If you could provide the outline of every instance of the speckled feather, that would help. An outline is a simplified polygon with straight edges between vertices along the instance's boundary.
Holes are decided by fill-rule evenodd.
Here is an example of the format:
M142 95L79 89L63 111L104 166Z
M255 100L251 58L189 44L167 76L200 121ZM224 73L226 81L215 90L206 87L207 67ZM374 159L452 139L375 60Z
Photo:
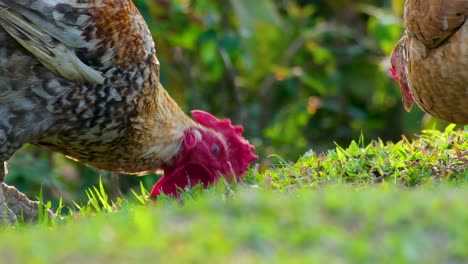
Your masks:
M444 120L460 124L468 124L468 25L466 21L468 17L468 1L452 0L430 0L424 1L406 0L404 13L406 34L398 44L401 48L397 48L398 52L404 52L405 56L400 56L399 64L405 65L406 73L404 77L408 83L412 96L419 107L429 114Z
M203 128L185 115L159 83L159 65L151 35L143 19L131 1L125 0L38 0L34 1L18 0L0 0L0 161L7 161L14 152L24 144L30 142L61 152L72 158L101 169L139 174L158 169L176 156L179 150L183 133L189 127Z
M458 30L464 23L468 15L468 0L407 0L405 3L404 14L405 26L407 34L412 38L421 41L427 48L436 48L444 41Z

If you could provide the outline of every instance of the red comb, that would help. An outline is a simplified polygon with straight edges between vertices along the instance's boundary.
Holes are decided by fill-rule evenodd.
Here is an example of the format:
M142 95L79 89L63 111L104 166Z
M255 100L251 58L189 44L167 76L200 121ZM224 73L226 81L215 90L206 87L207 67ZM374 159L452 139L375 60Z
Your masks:
M218 119L209 113L199 110L193 110L191 113L195 121L206 127L210 128L222 134L226 140L229 148L229 153L230 159L229 161L236 176L239 177L246 172L249 165L259 157L253 153L255 147L248 142L242 135L243 131L243 127L239 125L234 126L229 119Z
M393 67L390 67L389 70L392 75L395 79L397 81L401 80L400 79L400 78Z

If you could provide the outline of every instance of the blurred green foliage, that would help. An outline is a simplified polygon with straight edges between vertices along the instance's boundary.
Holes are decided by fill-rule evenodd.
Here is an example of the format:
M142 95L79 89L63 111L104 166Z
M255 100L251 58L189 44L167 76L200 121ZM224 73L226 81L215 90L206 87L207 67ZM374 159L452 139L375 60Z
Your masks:
M347 0L331 1L309 0L172 0L134 0L150 27L156 43L157 54L161 64L161 81L167 90L187 112L191 109L204 109L220 117L228 117L244 126L246 136L256 145L261 165L269 166L268 155L275 153L289 160L295 160L309 148L319 151L333 147L335 142L346 145L362 133L369 139L397 140L404 134L410 135L425 125L434 126L431 122L422 121L423 114L416 106L410 114L403 112L397 85L388 74L388 55L403 32L401 17L404 0ZM82 199L83 189L97 183L100 174L105 183L116 186L115 179L120 179L120 185L126 193L131 186L138 186L141 178L149 189L158 177L109 177L108 172L100 172L67 159L58 154L52 154L29 146L17 153L10 163L10 172L6 181L33 197L43 188L45 200L62 195L65 202Z

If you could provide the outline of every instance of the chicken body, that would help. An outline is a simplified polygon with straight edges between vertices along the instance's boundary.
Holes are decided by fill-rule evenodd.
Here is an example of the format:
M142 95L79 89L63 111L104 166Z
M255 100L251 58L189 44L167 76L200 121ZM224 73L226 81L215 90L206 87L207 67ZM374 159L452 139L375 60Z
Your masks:
M430 0L426 1L406 0L404 14L406 33L397 45L392 55L391 60L395 75L401 86L405 108L409 111L413 101L426 112L434 116L447 121L460 124L468 124L468 24L466 20L468 16L468 1L452 0Z
M159 169L175 171L181 166L198 162L196 174L200 171L215 178L228 173L224 163L236 163L232 160L240 157L232 154L228 146L242 141L245 160L239 168L230 168L238 173L243 173L250 162L257 157L250 152L254 149L236 132L236 142L226 142L227 136L216 130L216 124L211 127L196 122L186 115L159 83L159 66L152 37L146 24L131 0L47 0L25 1L0 0L0 161L6 161L24 144L30 142L63 153L71 158L101 169L132 174L143 174ZM228 154L221 159L218 153L196 153L215 145ZM195 158L199 154L212 164L198 164L204 162ZM177 177L190 177L190 171L181 171ZM203 147L209 141L212 145Z
M90 1L90 5L82 4L81 14L70 5L63 5L61 9L51 1L35 1L39 4L36 12L43 13L52 7L51 16L65 19L70 16L80 28L68 37L79 39L66 45L48 35L49 44L37 36L27 36L34 33L17 31L6 18L0 19L2 27L17 38L23 38L26 46L38 53L45 53L43 63L5 31L0 31L0 51L1 91L0 102L2 108L0 129L4 144L0 146L0 159L5 161L24 143L33 142L63 153L73 158L101 169L132 173L140 173L157 169L177 153L184 130L197 124L187 117L159 84L159 67L150 33L132 3L127 1ZM57 30L59 23L44 19L42 28L37 24L31 24L46 34ZM85 74L77 74L77 65L66 61L65 52L86 63L82 67ZM77 35L88 31L86 38L92 39L94 43L84 41ZM70 32L76 24L64 25L63 31ZM66 50L50 51L43 45L49 45L53 48ZM24 10L31 10L32 6L26 6ZM113 15L110 11L118 12L118 16ZM23 27L28 26L23 19ZM49 69L42 65L51 65Z

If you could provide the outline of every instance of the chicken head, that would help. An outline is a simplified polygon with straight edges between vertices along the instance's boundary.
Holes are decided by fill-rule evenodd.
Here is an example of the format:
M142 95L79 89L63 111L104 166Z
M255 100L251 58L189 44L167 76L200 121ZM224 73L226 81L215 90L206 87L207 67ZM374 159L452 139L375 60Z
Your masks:
M390 71L392 75L398 83L400 87L400 89L402 96L402 102L407 112L411 110L414 100L412 96L411 91L408 84L406 72L406 52L405 54L406 48L406 37L402 37L393 51L390 60L391 64Z
M200 124L201 128L191 128L185 131L181 149L181 153L174 163L165 167L163 177L156 183L151 192L152 197L163 193L170 196L177 196L186 187L192 187L198 184L206 187L216 182L222 176L229 178L235 177L239 180L247 170L248 165L259 157L253 154L255 147L249 144L247 140L242 137L243 130L242 126L233 126L229 119L220 120L205 111L195 110L191 112L194 120Z

